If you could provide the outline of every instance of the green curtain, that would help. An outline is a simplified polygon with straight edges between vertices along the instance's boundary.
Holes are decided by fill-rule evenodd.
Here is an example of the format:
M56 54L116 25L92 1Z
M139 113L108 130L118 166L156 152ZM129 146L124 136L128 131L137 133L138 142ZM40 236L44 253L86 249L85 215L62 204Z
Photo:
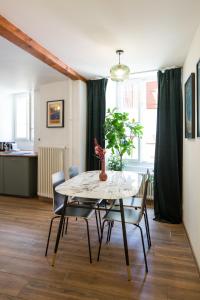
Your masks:
M160 70L158 73L158 99L157 122L156 145L154 171L154 202L155 220L163 222L176 223L180 223L182 220L182 193L181 195L182 187L182 147L183 139L182 118L183 114L182 107L182 96L181 73L181 68L175 68L177 69L166 70L163 74Z
M96 138L99 144L103 147L105 147L104 127L106 108L106 93L107 79L101 79L99 80L89 80L87 83L87 145L86 162L86 166L87 170L95 170L99 169L99 159L96 158L94 154L94 138Z

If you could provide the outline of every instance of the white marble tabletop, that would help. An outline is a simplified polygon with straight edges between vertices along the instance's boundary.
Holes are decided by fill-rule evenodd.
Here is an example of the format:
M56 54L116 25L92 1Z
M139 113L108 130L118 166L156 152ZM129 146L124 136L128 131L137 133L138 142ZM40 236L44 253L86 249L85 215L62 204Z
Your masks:
M74 196L79 197L101 199L115 199L126 198L134 195L138 192L142 179L142 175L134 172L124 171L106 171L108 177L107 181L99 181L99 171L88 171L90 172L85 172L78 175L70 179L56 187L56 191L61 194L69 196Z

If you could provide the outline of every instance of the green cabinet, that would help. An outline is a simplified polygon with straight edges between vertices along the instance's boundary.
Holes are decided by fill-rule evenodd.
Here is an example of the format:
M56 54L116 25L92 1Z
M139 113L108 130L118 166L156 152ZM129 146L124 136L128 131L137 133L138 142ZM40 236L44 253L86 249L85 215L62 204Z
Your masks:
M5 156L1 158L2 171L0 179L1 183L0 184L0 192L1 194L21 196L25 197L29 197L33 196L37 194L37 157L13 156Z

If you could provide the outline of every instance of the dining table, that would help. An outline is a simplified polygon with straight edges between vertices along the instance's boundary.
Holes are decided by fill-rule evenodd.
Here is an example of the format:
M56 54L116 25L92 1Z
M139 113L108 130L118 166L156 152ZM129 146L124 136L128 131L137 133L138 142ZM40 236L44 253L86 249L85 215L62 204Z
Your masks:
M55 264L56 256L58 249L61 233L64 221L66 207L70 204L70 200L72 197L87 198L87 202L89 202L89 199L103 199L108 201L119 200L119 207L118 211L121 215L121 221L123 238L125 259L127 270L128 280L131 280L131 272L129 260L128 246L126 228L125 218L124 213L124 205L126 205L126 200L130 199L130 197L135 196L139 190L142 180L142 175L138 173L130 171L106 171L107 175L107 181L100 181L99 177L100 171L98 170L92 171L84 172L70 179L61 184L56 187L56 192L66 196L65 198L62 210L60 221L58 228L54 250L54 253L52 262L52 266L56 265ZM112 210L112 206L108 209ZM98 207L94 209L102 209Z

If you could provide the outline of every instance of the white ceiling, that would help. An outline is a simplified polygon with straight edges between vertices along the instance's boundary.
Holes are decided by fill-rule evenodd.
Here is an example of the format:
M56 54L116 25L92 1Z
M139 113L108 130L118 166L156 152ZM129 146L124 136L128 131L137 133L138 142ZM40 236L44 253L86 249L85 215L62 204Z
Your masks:
M0 6L1 14L20 28L25 32L36 40L71 67L88 78L92 78L98 76L108 76L110 67L117 62L117 58L115 54L115 50L121 48L125 50L122 61L130 66L132 72L143 71L172 66L181 66L183 63L195 32L199 24L200 18L200 0L124 0L122 1L112 0L19 0L15 1L11 0L0 0Z
M58 72L23 50L1 37L0 38L0 93L12 93L21 92L33 89L37 87L38 85L60 80L62 80L66 77Z

